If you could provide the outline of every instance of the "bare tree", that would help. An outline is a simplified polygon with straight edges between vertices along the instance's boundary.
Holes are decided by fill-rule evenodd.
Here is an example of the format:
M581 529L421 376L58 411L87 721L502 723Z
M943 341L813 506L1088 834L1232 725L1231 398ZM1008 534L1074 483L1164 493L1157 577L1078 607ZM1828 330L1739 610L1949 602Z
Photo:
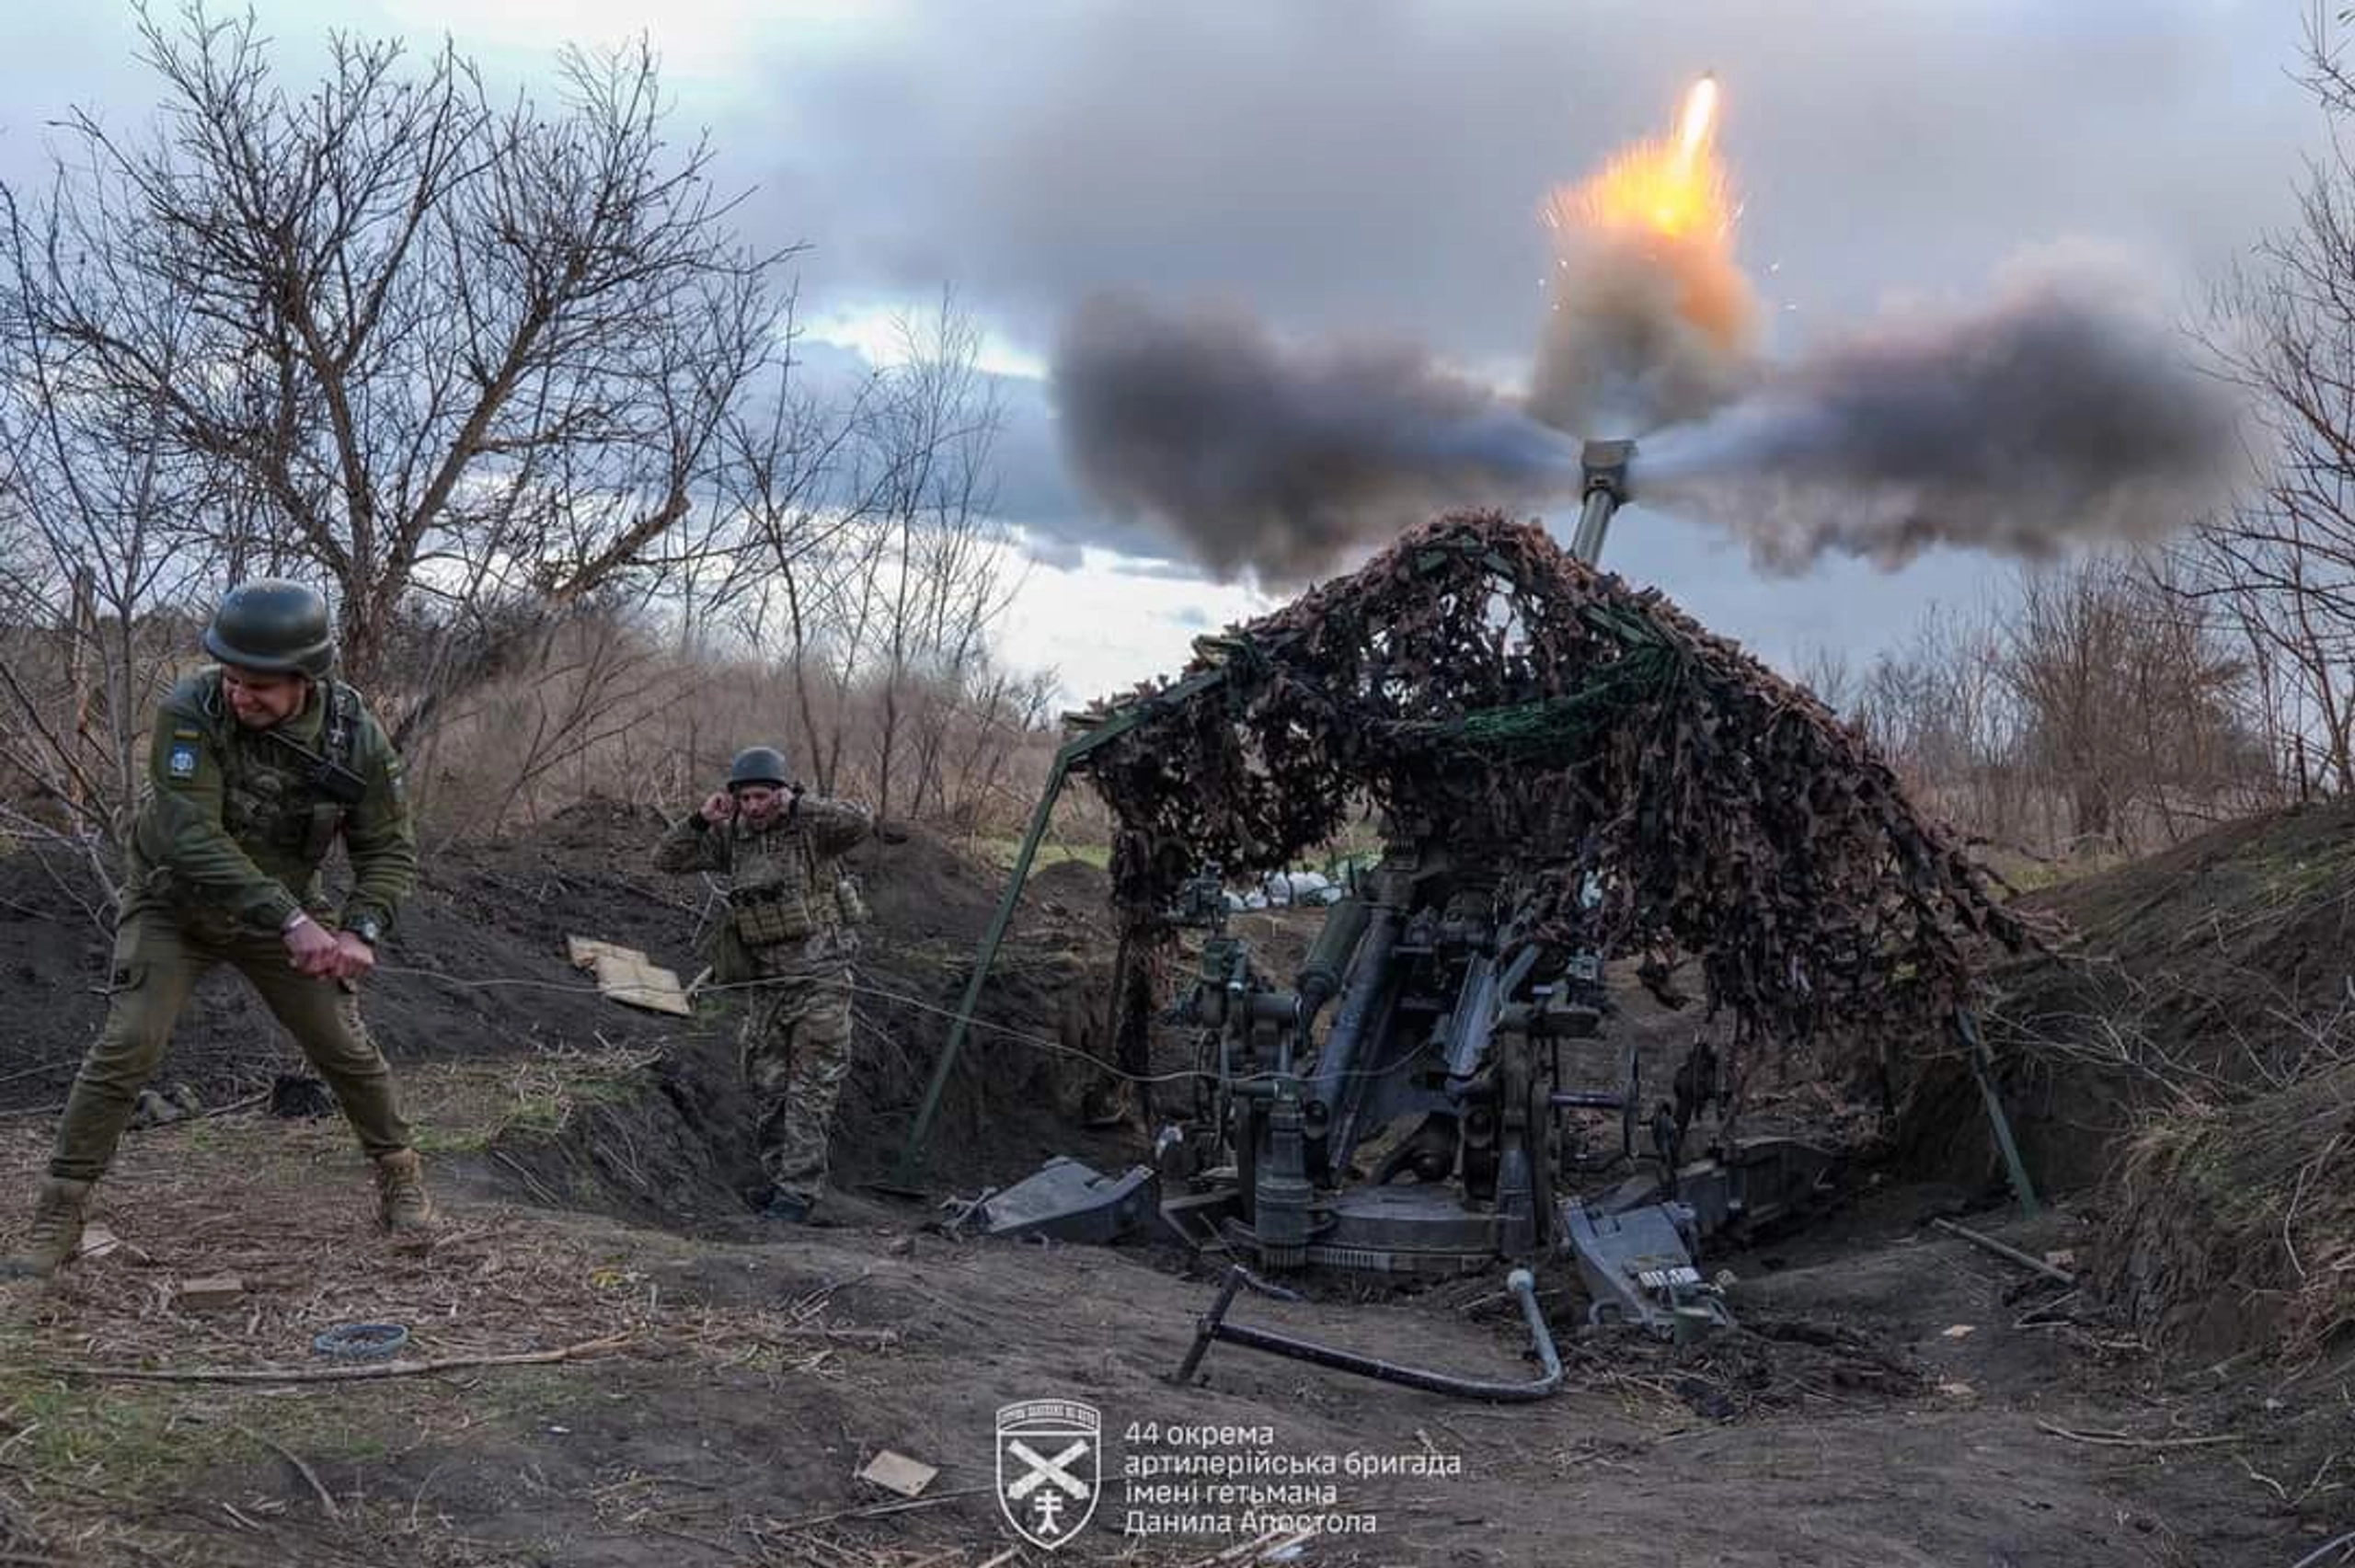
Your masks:
M2340 60L2337 31L2318 12L2309 25L2305 79L2323 109L2327 134L2299 184L2296 219L2261 241L2249 261L2228 273L2214 288L2205 336L2218 372L2249 393L2256 421L2255 477L2234 506L2200 526L2170 573L2176 597L2214 615L2244 640L2268 708L2262 726L2301 786L2355 792L2355 167L2341 134L2355 90Z
M2170 842L2218 818L2278 799L2280 779L2259 723L2260 684L2239 643L2169 578L2167 563L2122 555L2023 570L2003 592L1965 613L1933 606L1907 644L1876 659L1847 712L1912 784L1974 837L2037 854L2141 848L2154 833Z
M899 784L912 814L939 803L943 742L955 717L987 682L987 638L1016 589L1005 532L992 515L994 494L991 454L1004 415L994 385L980 370L980 327L945 294L929 321L902 323L905 363L877 423L884 480L879 510L885 543L877 680L881 712L875 737L879 812L888 815Z
M1882 652L1857 682L1856 693L1844 712L1926 797L1971 834L2000 838L2024 831L2016 771L2010 764L2017 745L2018 719L2001 674L2002 639L1997 606L1986 601L1966 610L1933 604L1904 646Z
M12 767L53 810L47 823L98 851L120 843L145 772L147 708L189 651L186 621L172 612L199 596L243 549L256 523L252 495L219 471L168 457L170 410L158 400L109 397L103 373L74 343L39 329L37 303L45 281L63 277L92 294L118 287L105 255L52 246L37 252L12 193L0 189L0 227L10 265L0 276L0 623L10 644L0 658L0 729ZM190 350L197 331L182 302L137 296L148 355L169 375L191 378L202 373ZM107 857L97 853L91 863L105 878Z
M1854 663L1846 650L1829 644L1811 643L1798 649L1796 667L1797 679L1834 712L1848 715L1862 690Z
M778 361L767 394L732 415L729 429L731 535L715 542L708 559L720 565L703 593L705 616L729 614L748 644L776 664L792 686L796 738L821 793L836 788L842 697L857 648L838 625L846 578L869 565L845 544L879 504L878 483L862 461L867 421L883 391L885 376L874 372L850 386L827 389L807 385L789 349ZM824 692L813 681L836 664L830 651L844 644L840 677Z
M933 314L899 322L900 351L891 363L829 395L793 383L789 360L775 394L731 427L732 510L740 531L732 564L706 594L709 607L731 607L741 636L772 657L793 694L793 724L810 777L822 789L835 790L855 768L883 814L947 811L952 777L969 778L973 761L963 744L999 744L1022 687L996 667L989 640L1019 580L1007 532L994 514L994 443L1003 417L994 382L980 367L980 328L946 293Z
M562 104L494 103L472 66L449 49L412 61L396 44L337 38L325 80L295 91L279 84L252 18L220 22L192 6L171 26L142 14L142 56L165 91L157 123L140 140L120 139L86 113L69 118L51 189L8 236L23 329L73 362L83 395L73 417L135 424L159 469L267 499L266 527L247 557L303 563L337 589L346 663L363 681L382 671L397 619L419 594L459 604L484 594L562 606L657 558L664 537L717 493L718 439L727 409L771 354L780 303L770 280L783 257L745 247L709 182L706 147L671 148L654 60L647 49L561 56Z

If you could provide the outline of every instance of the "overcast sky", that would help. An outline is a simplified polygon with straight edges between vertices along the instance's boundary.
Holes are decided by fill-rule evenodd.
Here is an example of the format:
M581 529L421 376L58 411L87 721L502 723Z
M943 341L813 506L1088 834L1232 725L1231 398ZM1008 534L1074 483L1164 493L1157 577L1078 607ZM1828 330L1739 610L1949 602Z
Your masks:
M1624 141L1663 129L1686 82L1714 69L1725 87L1721 143L1743 198L1740 252L1772 303L1774 345L1784 350L1910 299L1968 300L2021 254L2091 242L2123 254L2192 310L2200 285L2283 217L2319 117L2292 75L2308 9L2303 0L1818 0L1804 6L1425 0L937 0L856 5L844 0L256 0L293 64L332 26L456 40L504 76L531 78L562 40L652 32L687 123L709 125L763 239L808 241L803 297L817 330L855 348L878 342L879 321L952 285L986 324L1017 418L1005 442L1005 509L1037 542L1035 565L1007 640L1018 659L1058 667L1077 698L1180 664L1192 635L1263 603L1246 589L1136 562L1153 543L1098 516L1063 478L1039 370L1063 314L1095 289L1126 288L1167 303L1231 301L1302 340L1355 333L1407 338L1505 387L1521 383L1541 312L1539 200ZM1607 562L1779 661L1812 642L1868 653L1901 635L1930 600L1968 601L2001 565L1940 554L1891 576L1849 563L1771 580L1710 532L1631 508L1614 532ZM75 101L134 118L153 96L127 58L130 12L17 4L0 25L0 176L36 168L41 121Z

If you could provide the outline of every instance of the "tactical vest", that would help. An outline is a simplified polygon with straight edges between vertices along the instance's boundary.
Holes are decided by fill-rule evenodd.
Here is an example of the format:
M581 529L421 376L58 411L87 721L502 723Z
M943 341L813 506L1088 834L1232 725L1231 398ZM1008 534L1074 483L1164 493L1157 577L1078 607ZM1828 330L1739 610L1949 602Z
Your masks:
M820 889L816 855L806 835L787 825L740 840L734 848L732 883L729 897L733 929L745 945L755 950L806 939L839 922L830 888Z
M243 846L314 869L327 858L350 810L365 796L366 781L352 768L359 727L359 696L354 689L339 681L325 681L326 708L321 750L316 753L277 731L241 732L226 710L217 680L208 684L202 698L207 717L224 724L219 747L224 776L223 828Z

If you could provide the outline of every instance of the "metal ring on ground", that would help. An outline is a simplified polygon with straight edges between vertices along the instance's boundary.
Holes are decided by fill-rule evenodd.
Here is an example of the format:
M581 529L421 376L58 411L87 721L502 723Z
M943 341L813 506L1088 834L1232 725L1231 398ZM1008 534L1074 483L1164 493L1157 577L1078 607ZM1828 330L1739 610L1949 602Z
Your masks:
M403 1325L392 1323L362 1323L338 1326L317 1334L312 1343L316 1354L348 1360L376 1360L390 1357L408 1344L409 1331Z

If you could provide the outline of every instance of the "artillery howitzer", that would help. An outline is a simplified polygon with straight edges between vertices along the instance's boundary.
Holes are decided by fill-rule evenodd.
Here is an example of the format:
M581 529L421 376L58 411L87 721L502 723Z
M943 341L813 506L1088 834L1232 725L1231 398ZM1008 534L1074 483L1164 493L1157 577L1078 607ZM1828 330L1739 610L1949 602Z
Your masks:
M1702 1245L1790 1211L1820 1185L1827 1157L1799 1141L1737 1139L1723 1093L1731 1070L1698 1047L1648 1097L1634 1053L1614 1036L1602 959L1609 946L1691 955L1742 1040L1786 1042L1837 1027L1824 1067L1944 1017L1968 1024L1964 935L2021 936L1957 845L1911 807L1885 765L1821 704L1650 593L1588 570L1626 494L1626 443L1589 443L1584 505L1570 557L1537 529L1491 514L1453 514L1409 532L1359 572L1198 648L1182 679L1093 715L1059 753L902 1156L910 1176L1060 785L1081 771L1116 809L1115 902L1124 937L1116 1019L1127 1070L1143 1071L1134 951L1170 952L1173 925L1203 931L1195 974L1172 1001L1194 1045L1190 1114L1157 1139L1155 1165L1112 1182L1065 1161L986 1202L985 1229L1085 1236L1157 1213L1172 1233L1237 1261L1187 1365L1219 1339L1479 1398L1534 1398L1559 1380L1526 1262L1565 1255L1580 1267L1597 1319L1684 1336L1730 1321L1697 1261ZM1237 1288L1304 1268L1449 1273L1506 1261L1548 1377L1534 1384L1487 1384L1398 1368L1223 1322ZM1260 874L1329 839L1361 799L1384 808L1384 855L1334 907L1297 971L1280 976L1224 925L1225 896L1211 857Z
M1723 1108L1717 1052L1699 1043L1648 1108L1636 1049L1610 1042L1600 954L1563 951L1522 931L1511 881L1436 835L1396 845L1333 907L1290 985L1279 985L1226 924L1212 870L1176 915L1206 930L1198 973L1170 1018L1196 1031L1195 1105L1181 1137L1164 1137L1160 1169L1163 1215L1196 1245L1245 1254L1269 1275L1315 1267L1406 1274L1454 1273L1564 1253L1575 1261L1592 1298L1591 1319L1685 1338L1731 1319L1694 1261L1704 1240L1786 1215L1819 1185L1828 1157L1792 1139L1723 1139L1686 1154L1704 1111Z

